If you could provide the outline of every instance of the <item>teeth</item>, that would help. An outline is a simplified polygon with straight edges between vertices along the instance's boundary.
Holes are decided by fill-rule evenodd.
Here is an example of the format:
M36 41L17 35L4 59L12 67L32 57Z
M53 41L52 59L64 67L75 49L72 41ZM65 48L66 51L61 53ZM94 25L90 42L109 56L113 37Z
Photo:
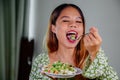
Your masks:
M69 32L66 34L71 34L69 33L74 34L78 34L75 32Z

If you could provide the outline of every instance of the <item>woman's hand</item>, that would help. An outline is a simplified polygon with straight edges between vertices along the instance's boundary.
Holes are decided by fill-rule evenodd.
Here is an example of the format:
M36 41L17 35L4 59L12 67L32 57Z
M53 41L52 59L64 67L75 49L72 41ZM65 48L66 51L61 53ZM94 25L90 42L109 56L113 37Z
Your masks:
M98 52L102 42L102 40L98 32L97 28L93 27L92 26L89 30L89 34L85 35L84 40L84 42L85 46L89 53L92 61L93 61L96 56L97 51Z
M52 79L52 80L56 80L58 79L47 75L43 72L41 72L41 74L46 76Z

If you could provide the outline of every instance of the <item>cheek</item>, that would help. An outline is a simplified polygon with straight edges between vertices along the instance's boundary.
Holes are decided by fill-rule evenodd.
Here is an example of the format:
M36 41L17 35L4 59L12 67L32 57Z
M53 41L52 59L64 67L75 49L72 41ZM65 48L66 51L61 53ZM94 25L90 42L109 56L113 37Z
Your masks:
M65 30L67 29L59 27L56 29L56 35L58 39L63 39L64 38L66 34Z
M64 33L65 33L66 28L61 26L56 28L56 32L61 34Z
M79 30L79 34L83 34L84 33L84 29L85 28L81 27L77 30Z

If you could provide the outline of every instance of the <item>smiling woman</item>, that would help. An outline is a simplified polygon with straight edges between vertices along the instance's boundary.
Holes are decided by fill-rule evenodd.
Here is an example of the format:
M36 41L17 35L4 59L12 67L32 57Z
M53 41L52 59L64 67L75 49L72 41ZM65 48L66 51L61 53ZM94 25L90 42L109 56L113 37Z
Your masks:
M97 28L95 27L91 27L89 30L89 32L86 36L85 33L85 23L84 16L80 8L77 6L73 4L64 3L55 8L52 13L50 17L50 19L48 29L46 36L46 40L47 52L44 52L42 53L34 59L31 72L30 75L30 80L40 80L38 79L47 80L51 79L56 80L64 80L62 79L69 80L88 80L92 79L99 80L105 80L103 79L110 80L118 80L118 78L117 74L114 70L108 63L107 57L105 55L104 51L100 48L101 46L102 40L101 36L100 36ZM40 66L49 64L53 66L56 61L59 61L65 64L68 64L76 67L80 69L82 69L82 74L79 74L74 77L70 78L60 78L49 76L44 72L42 74L40 71ZM80 35L85 35L83 36Z

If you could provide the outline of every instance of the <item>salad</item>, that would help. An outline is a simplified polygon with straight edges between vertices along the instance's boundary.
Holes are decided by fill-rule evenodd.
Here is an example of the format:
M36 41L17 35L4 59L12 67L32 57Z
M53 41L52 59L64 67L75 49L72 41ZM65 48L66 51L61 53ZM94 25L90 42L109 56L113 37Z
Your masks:
M74 74L78 71L71 65L66 63L62 63L61 61L57 61L57 62L52 63L54 64L49 64L45 66L44 66L42 71L45 72L53 74L58 74L61 75L59 74L64 75L69 75Z

